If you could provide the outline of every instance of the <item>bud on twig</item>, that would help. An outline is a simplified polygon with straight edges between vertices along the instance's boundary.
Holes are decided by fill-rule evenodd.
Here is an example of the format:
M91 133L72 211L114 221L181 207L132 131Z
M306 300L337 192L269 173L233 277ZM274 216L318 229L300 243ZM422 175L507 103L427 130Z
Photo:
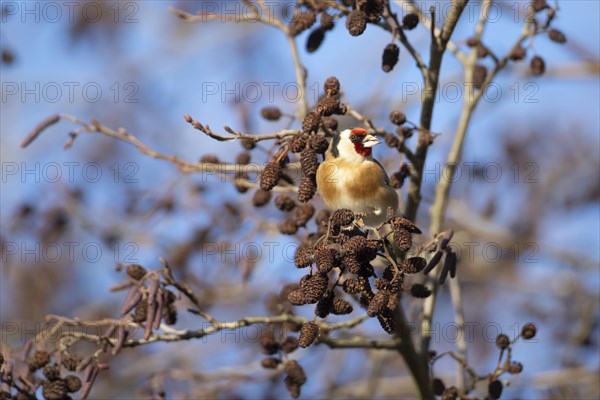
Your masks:
M566 38L564 34L560 31L556 29L551 29L548 33L548 37L554 42L561 44L563 44L566 42Z
M545 62L542 57L538 56L534 56L536 57L533 57L530 63L530 70L532 74L532 75L539 76L544 74L545 70Z

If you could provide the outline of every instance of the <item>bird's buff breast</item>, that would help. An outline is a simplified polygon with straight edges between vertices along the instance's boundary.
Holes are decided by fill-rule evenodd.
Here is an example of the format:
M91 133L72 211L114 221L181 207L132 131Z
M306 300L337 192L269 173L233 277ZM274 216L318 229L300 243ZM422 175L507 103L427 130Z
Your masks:
M383 178L381 168L375 162L364 162L358 166L354 165L350 166L340 160L323 162L317 174L318 190L328 207L333 209L348 208L356 212L362 212L369 213L375 211L380 211L383 206L397 204L397 198L395 193L382 193L381 183Z

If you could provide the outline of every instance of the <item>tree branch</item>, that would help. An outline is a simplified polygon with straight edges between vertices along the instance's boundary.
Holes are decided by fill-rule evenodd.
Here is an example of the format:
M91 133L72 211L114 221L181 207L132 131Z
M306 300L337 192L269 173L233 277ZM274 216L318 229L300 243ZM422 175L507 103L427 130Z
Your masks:
M237 320L228 322L220 322L213 319L208 326L200 329L192 330L177 330L161 323L160 328L164 333L160 334L154 333L147 339L135 338L127 340L123 343L123 347L135 347L157 342L175 342L196 339L200 339L223 330L236 330L256 324L276 324L291 323L300 326L307 322L307 319L289 314L284 314L276 316L243 317ZM143 329L141 325L128 321L107 319L99 321L88 321L73 320L57 316L48 316L47 319L55 319L58 323L53 328L53 334L59 331L60 327L65 325L76 326L98 326L118 324L126 324L128 328ZM107 342L112 346L117 345L118 339L99 335L73 331L73 329L61 330L60 341L68 339L72 345L75 341L84 340L98 343ZM343 329L350 329L360 324L368 318L365 314L347 321L333 324L317 321L320 332L326 333ZM377 348L373 346L388 346L381 341L371 345L365 345L367 339L356 341L363 345L346 346L344 342L339 343L335 340L327 339L333 343L332 347L337 345L338 348L345 347L362 347Z
M507 64L512 53L531 33L526 22L524 30L514 45L496 66L494 70L488 75L481 88L475 93L473 85L473 73L477 60L477 49L473 49L465 66L464 81L469 84L465 85L465 95L463 106L454 138L442 176L449 177L454 176L457 165L461 158L463 146L468 128L473 112L484 92L498 72ZM431 210L430 234L442 232L449 195L452 184L452 179L441 179L436 187L434 200ZM439 287L438 279L440 271L439 267L432 278L432 295L425 300L423 308L421 351L423 354L429 350L431 325L437 294ZM464 330L464 316L461 302L460 285L457 278L450 283L451 296L455 311L455 320L460 328ZM482 36L489 9L490 0L486 0L482 5L480 17L475 33L478 40ZM458 342L459 358L466 360L466 343ZM460 366L459 382L464 390L464 366Z
M421 198L421 193L422 176L429 145L429 136L427 132L430 131L436 94L439 81L439 77L443 56L451 35L467 3L467 0L453 0L450 10L440 34L435 36L438 40L432 40L430 48L430 62L428 72L425 81L425 87L423 97L420 124L419 136L415 154L415 173L411 175L408 191L408 195L407 202L404 214L409 219L415 221ZM431 30L435 33L434 21L431 19Z

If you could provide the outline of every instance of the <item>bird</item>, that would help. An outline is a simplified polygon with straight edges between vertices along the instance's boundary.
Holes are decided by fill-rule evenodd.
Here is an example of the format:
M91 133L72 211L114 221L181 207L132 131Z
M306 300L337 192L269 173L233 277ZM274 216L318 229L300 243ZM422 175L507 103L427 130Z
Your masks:
M363 128L355 128L345 130L334 136L325 155L324 161L319 165L316 175L317 190L325 203L330 209L336 210L346 208L363 215L363 221L367 226L376 227L387 220L387 210L390 206L395 213L398 207L398 195L395 189L391 186L389 178L382 165L372 157L372 148L380 143L379 139Z

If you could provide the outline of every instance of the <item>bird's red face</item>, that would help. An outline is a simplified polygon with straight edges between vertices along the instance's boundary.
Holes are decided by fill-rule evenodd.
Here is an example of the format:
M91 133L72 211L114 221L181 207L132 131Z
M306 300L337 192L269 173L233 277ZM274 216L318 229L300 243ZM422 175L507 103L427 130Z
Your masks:
M352 143L357 154L363 157L367 157L371 156L372 152L372 147L380 143L378 139L374 136L369 134L365 129L359 128L355 128L350 131L349 138Z

